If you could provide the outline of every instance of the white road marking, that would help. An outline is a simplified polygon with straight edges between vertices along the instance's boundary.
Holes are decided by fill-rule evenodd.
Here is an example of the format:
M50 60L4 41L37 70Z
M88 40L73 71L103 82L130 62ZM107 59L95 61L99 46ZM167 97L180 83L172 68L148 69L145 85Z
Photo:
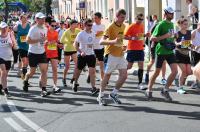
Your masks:
M22 121L30 127L37 132L47 132L44 130L39 126L33 122L20 112L19 112L12 101L8 101L7 99L7 103L12 113Z
M27 130L22 127L16 122L11 118L10 117L8 118L4 118L4 119L9 125L15 129L15 131L20 132L27 132L25 131Z

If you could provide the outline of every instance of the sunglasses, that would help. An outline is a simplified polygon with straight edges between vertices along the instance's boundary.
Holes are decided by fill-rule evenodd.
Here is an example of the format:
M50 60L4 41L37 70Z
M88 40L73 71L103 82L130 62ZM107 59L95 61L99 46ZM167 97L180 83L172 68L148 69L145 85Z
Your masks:
M139 18L138 19L139 21L143 21L145 19Z
M56 25L51 25L52 27L56 27Z

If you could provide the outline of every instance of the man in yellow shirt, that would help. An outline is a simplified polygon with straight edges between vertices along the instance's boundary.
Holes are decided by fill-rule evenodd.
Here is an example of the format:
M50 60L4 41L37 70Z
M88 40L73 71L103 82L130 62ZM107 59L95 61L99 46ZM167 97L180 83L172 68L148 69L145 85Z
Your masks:
M81 30L77 28L77 26L78 22L75 20L71 20L70 23L70 28L65 31L62 36L60 42L61 40L61 44L62 42L64 46L64 60L65 66L63 74L63 83L64 87L67 87L66 78L68 71L70 67L70 56L73 60L75 65L74 73L76 73L77 69L76 70L77 64L77 52L74 46L73 45L74 42L77 35L80 31ZM74 80L74 79L74 75L71 81L72 84Z
M110 24L106 30L105 29L104 37L101 39L100 44L105 46L105 62L104 60L105 66L105 72L104 77L101 83L101 87L99 95L97 98L97 102L98 101L100 105L106 105L106 103L104 99L104 91L112 73L114 70L118 70L119 72L119 76L117 81L115 87L109 96L115 103L120 104L121 104L121 102L118 98L118 94L117 94L120 88L121 88L127 77L127 62L124 56L123 50L124 50L123 40L123 36L125 28L125 26L123 23L126 17L126 11L123 9L119 9L116 14L116 18L114 22Z

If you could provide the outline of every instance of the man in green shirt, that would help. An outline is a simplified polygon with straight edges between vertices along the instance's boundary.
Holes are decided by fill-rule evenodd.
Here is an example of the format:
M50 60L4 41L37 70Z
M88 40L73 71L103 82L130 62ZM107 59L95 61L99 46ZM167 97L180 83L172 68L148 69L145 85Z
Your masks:
M152 88L155 81L160 72L164 61L166 60L169 65L170 65L171 73L168 78L165 87L161 90L161 94L165 99L167 101L172 101L172 99L169 94L169 88L175 78L175 77L177 73L177 66L175 56L173 50L174 49L168 49L164 44L168 43L172 45L172 44L174 41L174 26L172 22L170 21L172 20L174 15L174 10L170 7L168 7L164 9L164 11L165 19L158 24L153 33L151 39L151 41L158 42L157 46L156 47L156 69L151 77L149 82L147 92L146 90L145 94L149 100L152 100Z

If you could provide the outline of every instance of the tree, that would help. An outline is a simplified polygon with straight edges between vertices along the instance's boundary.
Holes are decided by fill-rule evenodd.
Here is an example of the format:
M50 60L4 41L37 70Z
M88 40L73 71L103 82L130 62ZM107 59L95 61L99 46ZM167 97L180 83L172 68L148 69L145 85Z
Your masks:
M9 21L8 20L8 1L6 0L4 0L5 8L5 22Z
M31 10L29 11L36 12L44 12L45 11L44 4L45 6L45 1L43 0L32 0L29 8Z
M52 4L52 0L45 0L46 14L49 15L49 14L52 15L51 4Z

